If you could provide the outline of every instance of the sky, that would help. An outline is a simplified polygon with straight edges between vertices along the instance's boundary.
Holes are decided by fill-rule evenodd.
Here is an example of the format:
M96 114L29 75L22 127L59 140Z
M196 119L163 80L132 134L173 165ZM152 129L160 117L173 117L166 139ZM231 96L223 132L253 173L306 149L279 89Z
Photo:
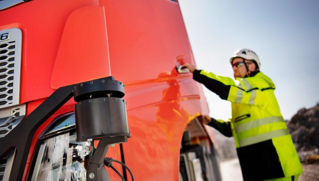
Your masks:
M235 51L242 48L247 48L251 49L257 53L261 62L261 71L271 78L276 85L275 93L283 116L287 121L303 107L308 108L314 107L319 100L319 52L319 0L257 0L226 0L179 0L184 20L198 69L202 69L213 72L218 75L233 77L233 75L229 60ZM210 110L210 116L219 119L227 119L231 117L231 103L224 101L204 87L204 91Z

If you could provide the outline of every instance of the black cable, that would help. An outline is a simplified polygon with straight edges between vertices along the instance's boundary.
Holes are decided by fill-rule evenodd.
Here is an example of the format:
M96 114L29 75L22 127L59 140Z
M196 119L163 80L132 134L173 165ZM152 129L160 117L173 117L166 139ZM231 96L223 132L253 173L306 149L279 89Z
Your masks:
M126 181L124 177L111 165L109 166L121 177L122 181Z
M132 181L134 181L134 178L132 173L130 169L123 163L119 161L115 160L113 160L113 161L118 163L122 165L126 168L127 168L132 178Z
M104 161L104 165L108 167L110 167L121 177L123 181L125 181L125 180L121 174L112 166L112 162L115 162L120 164L126 168L129 172L131 176L132 180L133 181L134 181L134 178L132 173L130 169L123 163L119 161L115 160L111 158L105 158Z
M123 145L121 142L120 147L121 159L119 160L123 161L121 162L125 164L125 158L123 152L124 154L124 150ZM126 180L128 176L127 177L127 173L126 170L124 166L122 166L122 168L123 176Z

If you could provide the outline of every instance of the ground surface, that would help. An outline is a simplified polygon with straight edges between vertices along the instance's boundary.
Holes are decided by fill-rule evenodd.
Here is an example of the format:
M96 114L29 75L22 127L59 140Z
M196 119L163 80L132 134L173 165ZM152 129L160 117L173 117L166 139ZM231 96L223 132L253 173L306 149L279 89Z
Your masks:
M300 176L299 181L319 181L319 164L302 164L304 173Z
M243 181L242 176L238 159L234 159L226 161L220 163L221 168L221 172L223 180L224 181Z

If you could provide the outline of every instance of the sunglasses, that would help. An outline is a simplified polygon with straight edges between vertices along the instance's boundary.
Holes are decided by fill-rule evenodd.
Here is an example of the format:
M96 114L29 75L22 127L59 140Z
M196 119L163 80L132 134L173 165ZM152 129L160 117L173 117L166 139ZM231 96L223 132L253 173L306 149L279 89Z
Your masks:
M232 67L236 66L235 67L239 68L243 66L244 64L244 62L237 62L235 63L234 64L233 62Z

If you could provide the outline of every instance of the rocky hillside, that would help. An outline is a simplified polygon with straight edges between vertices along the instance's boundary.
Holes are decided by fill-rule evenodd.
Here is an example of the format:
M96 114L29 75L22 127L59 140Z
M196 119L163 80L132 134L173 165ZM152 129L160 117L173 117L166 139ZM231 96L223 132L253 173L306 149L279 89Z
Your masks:
M314 107L309 109L303 108L298 111L296 115L293 116L291 120L287 122L288 129L289 129L296 148L301 162L305 164L319 163L319 103ZM315 168L319 170L319 165Z
M309 109L303 108L298 111L296 115L293 116L291 120L287 122L288 129L289 129L299 155L300 159L302 163L303 171L303 175L302 173L298 181L319 180L319 103L314 107Z
M303 108L298 111L296 115L294 115L290 121L288 121L287 125L295 144L296 148L298 152L311 151L317 149L319 149L319 104L318 104L314 107L309 109Z

